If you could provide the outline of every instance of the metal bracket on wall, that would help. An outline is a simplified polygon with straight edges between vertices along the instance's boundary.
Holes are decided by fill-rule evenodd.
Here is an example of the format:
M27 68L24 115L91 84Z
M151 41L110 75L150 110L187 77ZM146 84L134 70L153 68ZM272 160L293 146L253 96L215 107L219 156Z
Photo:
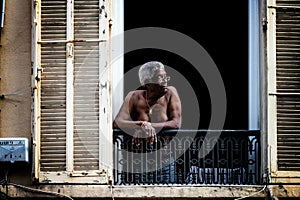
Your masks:
M4 99L6 97L10 96L14 96L19 97L24 95L22 94L1 94L0 97L0 99Z

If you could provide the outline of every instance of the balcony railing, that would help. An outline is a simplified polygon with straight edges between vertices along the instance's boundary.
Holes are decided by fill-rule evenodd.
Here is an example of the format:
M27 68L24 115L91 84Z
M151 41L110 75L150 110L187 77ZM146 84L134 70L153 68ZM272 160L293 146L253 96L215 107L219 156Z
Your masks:
M230 185L255 185L260 184L260 132L255 130L254 131L242 130L224 130L220 131L208 130L169 130L158 133L158 141L152 144L145 141L138 146L132 143L132 134L128 134L118 129L114 130L114 185L159 185L168 184L185 185L190 184L209 185L213 184Z

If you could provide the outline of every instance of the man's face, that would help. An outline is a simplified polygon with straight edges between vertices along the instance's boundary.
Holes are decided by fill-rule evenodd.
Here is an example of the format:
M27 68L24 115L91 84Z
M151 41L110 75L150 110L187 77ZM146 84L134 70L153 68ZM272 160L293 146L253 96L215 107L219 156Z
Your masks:
M161 86L166 87L168 82L170 79L169 75L168 77L166 71L164 70L159 70L155 73L154 77L153 77L151 82L154 84L159 84Z
M152 90L157 92L157 94L161 94L162 95L166 93L167 91L167 87L166 89L167 83L170 79L169 75L168 77L165 70L158 70L153 77L147 85L150 87L151 87Z

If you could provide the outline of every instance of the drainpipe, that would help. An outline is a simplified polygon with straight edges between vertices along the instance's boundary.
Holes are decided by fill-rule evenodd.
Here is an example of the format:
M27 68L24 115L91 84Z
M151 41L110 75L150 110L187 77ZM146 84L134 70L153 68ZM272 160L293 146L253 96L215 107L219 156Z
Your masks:
M0 22L1 24L0 27L1 25L0 30L0 39L1 37L2 30L4 23L4 18L5 4L5 0L1 0L1 9L2 7L1 12L1 22Z
M4 18L5 4L5 0L1 0L1 6L2 10L1 15L1 30L3 27L4 22Z

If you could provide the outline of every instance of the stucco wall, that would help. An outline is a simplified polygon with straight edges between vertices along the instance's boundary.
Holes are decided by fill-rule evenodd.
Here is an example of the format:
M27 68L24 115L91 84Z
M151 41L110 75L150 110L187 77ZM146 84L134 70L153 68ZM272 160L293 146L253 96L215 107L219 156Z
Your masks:
M14 136L21 137L30 137L30 107L31 97L30 93L31 89L31 17L31 0L11 0L6 1L5 18L4 27L2 31L1 44L2 44L1 51L1 68L0 72L1 80L1 93L3 94L14 93L21 94L24 96L8 97L1 101L1 137L8 137Z
M2 100L0 100L0 107L1 111L0 115L1 121L0 137L24 137L31 138L31 124L30 126L31 115L30 111L31 107L31 29L31 0L6 0L5 11L4 26L2 30L0 52L1 50L0 71L0 94L20 94L23 96L7 96ZM16 182L26 184L30 182L30 166L18 166L18 168L10 167L9 176L10 180Z

